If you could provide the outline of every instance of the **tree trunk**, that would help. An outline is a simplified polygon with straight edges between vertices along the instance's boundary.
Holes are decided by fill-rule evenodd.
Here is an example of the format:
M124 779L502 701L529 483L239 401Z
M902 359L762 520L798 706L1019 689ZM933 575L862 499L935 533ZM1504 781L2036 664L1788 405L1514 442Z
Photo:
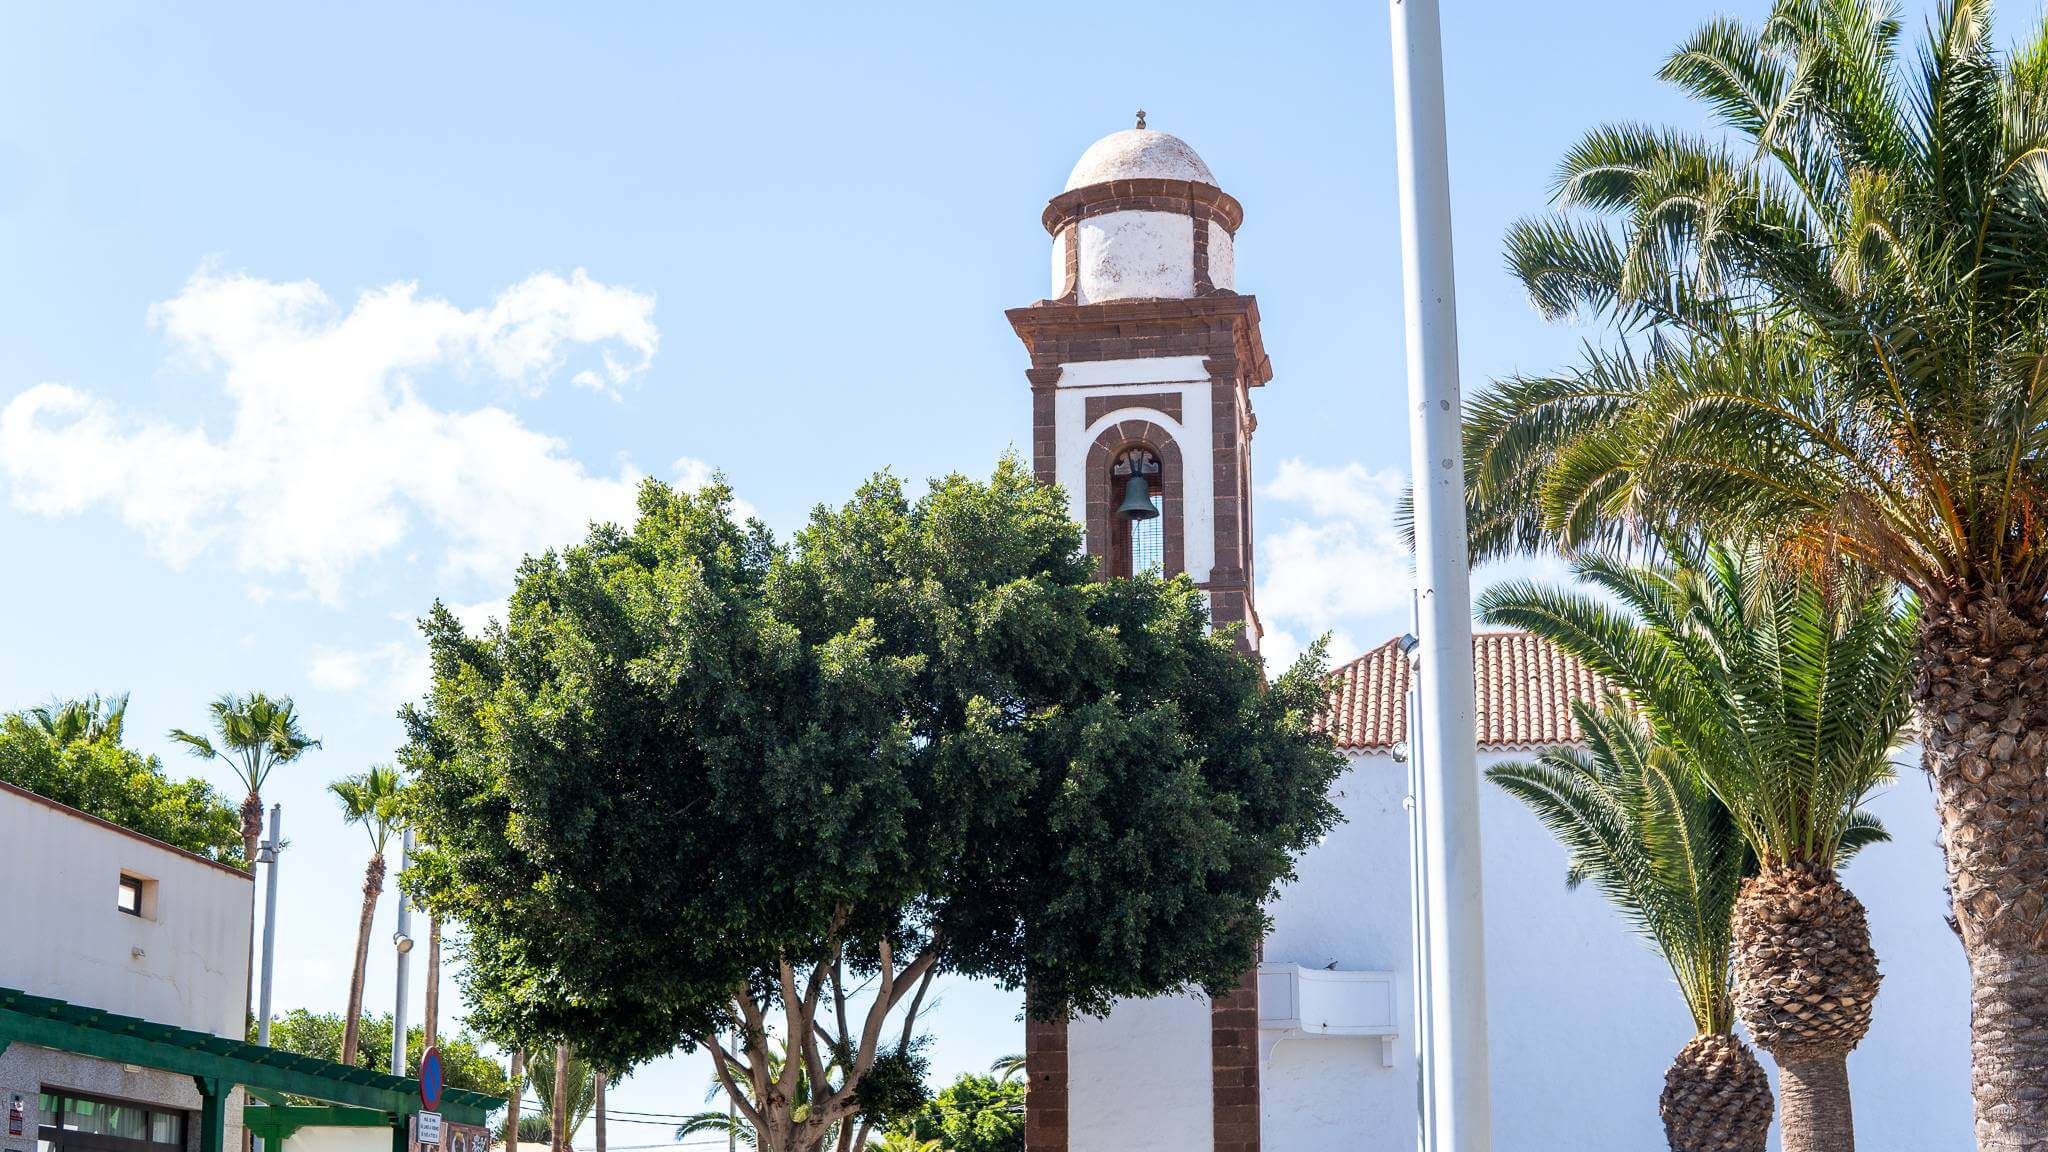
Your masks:
M515 1047L510 1058L509 1069L509 1085L507 1101L505 1152L517 1152L519 1141L518 1130L521 1118L521 1102L524 1091L525 1069L525 1054Z
M263 804L259 793L252 789L245 798L240 809L246 869L254 876L263 827Z
M1694 1037L1681 1051L1666 1075L1666 1086L1660 1097L1660 1112L1671 1152L1765 1152L1773 1109L1771 1087L1764 1069L1741 1040L1730 1034L1705 1034Z
M1826 1068L1840 1083L1818 1079L1796 1110L1781 1085L1780 1127L1785 1152L1846 1152L1854 1147L1845 1058L1867 1033L1881 979L1862 904L1841 884L1833 869L1817 863L1772 864L1743 880L1733 916L1732 965L1734 1010L1758 1046L1771 1053L1788 1076L1792 1068Z
M605 1099L607 1084L607 1077L601 1070L595 1073L593 1097L593 1113L594 1133L593 1146L594 1152L606 1152L606 1134Z
M348 995L341 1063L350 1066L355 1064L359 1043L361 1013L369 946L376 903L381 893L385 870L385 861L381 854L374 854L367 865L363 891L363 899Z
M569 1131L570 1093L569 1085L571 1049L567 1043L559 1043L556 1049L554 1075L554 1089L550 1108L553 1152L570 1152L570 1139L573 1134Z
M1846 1052L1779 1060L1782 1152L1853 1152L1855 1147L1851 1099L1846 1063Z
M441 945L441 923L438 916L432 916L430 922L426 966L424 999L423 1042L426 1047L434 1047L438 1041L439 977Z
M1978 1152L2043 1152L2048 1149L2048 607L2037 592L2008 595L1961 594L1926 606L1922 620L1915 690L1926 768L1933 778L1949 881L1952 918L1969 960L1972 977L1972 1082Z

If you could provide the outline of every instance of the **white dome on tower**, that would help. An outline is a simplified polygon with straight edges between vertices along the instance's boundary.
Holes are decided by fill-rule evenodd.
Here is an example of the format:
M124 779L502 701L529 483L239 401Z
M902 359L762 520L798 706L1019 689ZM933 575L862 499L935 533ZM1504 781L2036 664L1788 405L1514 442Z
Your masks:
M1214 177L1199 155L1184 141L1168 133L1140 128L1113 133L1098 140L1084 152L1067 179L1065 191L1118 180L1139 179L1182 180L1214 185Z

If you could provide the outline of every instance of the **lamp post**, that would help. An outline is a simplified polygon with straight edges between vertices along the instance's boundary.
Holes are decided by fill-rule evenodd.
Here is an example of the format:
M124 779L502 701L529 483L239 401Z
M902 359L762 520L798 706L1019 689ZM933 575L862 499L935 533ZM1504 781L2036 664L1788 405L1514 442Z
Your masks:
M1420 721L1412 735L1427 752L1420 771L1427 937L1429 1008L1427 1087L1438 1152L1489 1152L1491 1136L1469 566L1465 535L1460 391L1440 24L1436 0L1390 0L1392 42L1418 590Z
M411 911L401 884L398 894L396 930L393 939L396 955L396 1000L394 1010L390 1071L392 1075L405 1076L407 1055L407 1015L409 956L414 943L410 933ZM403 833L400 878L409 863L414 844L414 833L408 829Z

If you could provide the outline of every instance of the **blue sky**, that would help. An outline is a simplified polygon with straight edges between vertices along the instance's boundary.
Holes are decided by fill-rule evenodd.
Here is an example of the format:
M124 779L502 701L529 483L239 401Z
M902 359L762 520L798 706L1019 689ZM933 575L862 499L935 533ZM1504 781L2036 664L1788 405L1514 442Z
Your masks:
M133 693L130 733L185 772L164 736L221 691L292 692L325 747L275 780L290 826L278 1003L340 1007L364 846L321 790L328 780L390 757L400 735L392 712L422 674L412 621L437 596L479 617L504 597L517 555L575 537L586 518L618 513L639 474L692 481L717 468L778 532L884 466L908 477L988 469L1006 448L1028 448L1026 361L1001 312L1046 295L1047 242L1038 215L1084 147L1147 108L1151 125L1190 141L1247 211L1237 250L1238 287L1258 295L1277 378L1257 396L1261 606L1282 647L1332 629L1341 661L1405 627L1405 570L1387 516L1406 458L1387 19L1382 5L1157 3L1060 12L1024 5L229 6L10 5L0 16L0 543L0 708L93 691ZM1756 16L1762 5L1593 3L1450 3L1445 22L1465 383L1560 362L1590 333L1542 323L1501 270L1499 239L1511 219L1542 207L1556 157L1594 122L1622 117L1698 123L1652 76L1665 51L1712 10ZM946 1078L1022 1046L1013 997L955 983L932 1016L934 1071ZM697 1057L650 1066L612 1096L616 1108L687 1112L700 1102L709 1067ZM368 996L389 1005L391 954L378 946ZM613 1148L658 1143L662 1129L620 1129Z

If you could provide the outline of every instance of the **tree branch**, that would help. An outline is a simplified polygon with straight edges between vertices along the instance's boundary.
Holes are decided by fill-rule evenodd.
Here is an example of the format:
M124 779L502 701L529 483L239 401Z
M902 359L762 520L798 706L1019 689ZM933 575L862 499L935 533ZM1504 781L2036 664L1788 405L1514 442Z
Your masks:
M747 1096L741 1092L732 1077L730 1065L741 1063L737 1059L726 1052L715 1038L707 1035L698 1037L698 1042L712 1053L717 1074L723 1088L736 1107L754 1127L758 1135L765 1136L766 1130L761 1113Z

